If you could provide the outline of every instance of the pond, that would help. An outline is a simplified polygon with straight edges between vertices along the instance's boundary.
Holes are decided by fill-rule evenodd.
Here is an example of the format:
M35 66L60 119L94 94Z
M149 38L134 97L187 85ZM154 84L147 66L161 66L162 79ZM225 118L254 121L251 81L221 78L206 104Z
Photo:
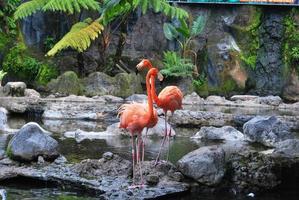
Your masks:
M80 129L86 131L104 131L108 125L101 122L62 120L42 120L39 118L28 116L21 116L15 115L10 117L8 123L11 128L18 129L26 123L30 121L34 121L38 123L47 130L53 133L53 137L58 140L61 154L65 156L69 162L79 162L84 159L99 159L104 152L110 151L130 160L131 158L131 145L130 140L126 137L117 136L94 140L84 140L79 143L74 138L65 138L63 132ZM49 200L55 199L62 200L79 199L93 200L97 198L82 191L71 191L62 189L54 185L43 183L36 183L32 181L25 180L21 180L16 182L16 181L0 186L0 188L6 189L8 194L8 200L21 199L31 199L29 200L40 199ZM190 136L194 135L198 130L193 128L181 128L177 127L175 132L180 133L170 141L170 153L169 160L174 163L175 163L184 155L202 146L220 143L218 142L200 142L191 140ZM227 190L223 195L216 194L195 196L191 194L187 194L183 196L172 197L171 199L186 200L190 199L211 200L216 200L220 199L224 200L233 199L239 199L241 200L252 199L246 195L236 196ZM270 200L297 199L298 195L292 188L284 188L284 191L277 191L277 193L267 193L262 195L258 195L253 199ZM148 138L146 144L145 156L147 160L153 160L157 154L160 146L161 138ZM242 112L239 110L230 110L226 112ZM166 157L166 149L161 156ZM1 134L0 136L0 144L1 142ZM285 192L290 189L292 191ZM259 147L253 147L254 148L261 148ZM205 108L209 109L213 108Z

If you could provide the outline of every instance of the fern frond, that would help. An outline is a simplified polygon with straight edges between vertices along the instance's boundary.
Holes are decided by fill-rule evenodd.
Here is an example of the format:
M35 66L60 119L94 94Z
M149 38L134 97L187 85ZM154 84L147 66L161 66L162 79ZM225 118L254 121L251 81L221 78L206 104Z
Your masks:
M43 7L49 1L47 0L32 0L21 4L17 9L14 14L14 18L17 19L22 19L27 17L37 12L38 11L40 11Z
M47 4L41 9L44 11L61 11L72 14L75 12L80 12L81 10L81 8L88 10L99 10L100 8L99 4L97 1L93 0L49 0Z
M149 2L151 6L154 10L156 12L161 12L167 16L173 19L174 18L178 18L176 19L182 20L186 19L189 17L188 12L181 8L175 7L171 5L165 0L159 0L161 1L154 0L150 0L150 2Z
M82 52L84 51L90 46L91 42L97 38L104 28L98 21L91 21L93 20L89 18L85 20L85 21L74 24L69 32L47 53L47 56L53 56L63 49L70 48L77 50L78 52Z
M203 30L205 26L206 20L204 16L198 16L198 18L194 21L192 26L191 31L192 36L196 36L200 34Z

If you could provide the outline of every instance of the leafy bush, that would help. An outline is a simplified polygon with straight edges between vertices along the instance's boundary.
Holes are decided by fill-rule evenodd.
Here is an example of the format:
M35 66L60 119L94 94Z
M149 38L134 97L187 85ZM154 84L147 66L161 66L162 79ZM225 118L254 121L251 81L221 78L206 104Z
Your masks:
M59 75L58 72L57 68L48 64L41 64L41 67L40 65L38 73L35 79L37 84L44 85L44 86L53 79L58 77L57 76Z
M194 67L190 59L182 58L176 52L166 51L168 52L164 52L164 56L163 61L164 68L161 71L161 73L167 77L169 76L172 77L192 77L192 74Z
M13 76L20 80L28 83L32 83L35 81L39 84L45 85L46 84L53 78L57 77L58 73L56 68L51 66L48 64L39 61L35 58L32 57L27 53L25 44L21 43L20 43L15 46L9 50L8 54L5 56L3 64L3 70L12 76Z

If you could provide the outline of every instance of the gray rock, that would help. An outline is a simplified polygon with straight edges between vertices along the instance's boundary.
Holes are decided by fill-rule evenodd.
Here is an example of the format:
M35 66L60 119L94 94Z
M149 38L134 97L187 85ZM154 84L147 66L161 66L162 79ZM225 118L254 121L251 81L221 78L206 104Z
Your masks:
M247 139L252 142L257 142L262 144L266 146L275 146L275 143L288 139L292 139L294 137L292 133L290 132L290 128L286 124L279 120L274 116L270 117L263 117L257 116L252 119L244 124L243 129Z
M210 97L209 95L206 99L207 102L215 104L223 104L227 102L227 99L226 101L225 97L218 96L212 95Z
M193 92L190 94L185 96L183 100L183 104L192 105L196 104L200 104L204 102L204 99L200 97L197 93Z
M136 102L140 103L147 102L147 95L143 94L134 94L130 96L125 99L126 101L131 102Z
M30 122L22 127L13 137L10 141L7 148L7 153L9 157L15 160L20 161L33 161L37 160L38 156L42 156L45 160L53 160L59 156L58 149L58 142L48 135L50 134L44 130L36 123Z
M150 185L157 185L159 181L159 177L156 175L147 175L146 178L146 182Z
M280 142L277 143L274 152L274 154L277 154L283 157L292 158L299 158L299 139L290 139Z
M105 152L102 157L106 160L110 160L113 159L113 155L115 155L111 152Z
M3 130L5 130L7 127L7 110L3 108L0 107L0 131Z
M235 95L229 98L233 101L247 101L254 100L258 98L258 96L252 95Z
M278 96L268 96L264 97L259 97L253 101L255 101L255 103L267 105L274 106L280 106L278 105L282 103L282 99Z
M240 140L244 140L244 136L243 133L242 133L233 127L229 126L225 126L220 128L212 127L202 127L199 132L198 132L191 138L197 139L216 140L225 140L229 141Z
M179 160L177 164L179 169L184 175L189 177L195 180L200 183L207 185L216 185L220 183L225 173L225 153L223 149L219 147L215 146L209 146L207 147L202 147L194 151L189 153Z
M25 90L27 87L25 83L23 82L8 82L3 88L3 92L5 96L21 97L25 95Z
M26 96L24 97L35 98L40 98L41 97L39 92L35 91L37 90L29 89L25 89L24 95Z
M236 189L238 193L239 192L245 192L245 193L271 189L280 184L279 178L280 174L276 175L274 170L277 166L278 168L280 164L275 162L271 157L261 153L248 151L246 152L241 151L232 155L230 160L232 173L232 187ZM280 173L280 171L277 172Z

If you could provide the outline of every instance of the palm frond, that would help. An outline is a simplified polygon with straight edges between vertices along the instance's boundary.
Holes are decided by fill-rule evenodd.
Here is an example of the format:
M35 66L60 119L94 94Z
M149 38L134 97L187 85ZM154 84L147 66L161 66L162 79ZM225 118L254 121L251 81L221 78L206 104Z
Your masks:
M70 31L47 53L47 56L53 56L63 49L70 48L77 50L78 52L82 52L86 50L90 45L92 41L96 39L103 30L105 28L97 21L93 21L93 20L89 18L81 22L79 22L73 25Z
M81 10L81 8L88 10L99 10L100 8L99 4L97 1L93 0L49 0L47 4L41 9L44 11L61 11L72 14L75 12L80 12Z
M90 10L99 10L100 8L99 3L95 0L32 0L21 4L17 9L14 15L15 19L22 19L31 15L41 10L44 11L61 11L67 13L72 14L75 12L80 12L82 8L83 9Z
M47 0L32 0L21 4L17 9L14 14L14 18L17 19L22 19L27 17L33 14L42 9L45 4L49 1Z

